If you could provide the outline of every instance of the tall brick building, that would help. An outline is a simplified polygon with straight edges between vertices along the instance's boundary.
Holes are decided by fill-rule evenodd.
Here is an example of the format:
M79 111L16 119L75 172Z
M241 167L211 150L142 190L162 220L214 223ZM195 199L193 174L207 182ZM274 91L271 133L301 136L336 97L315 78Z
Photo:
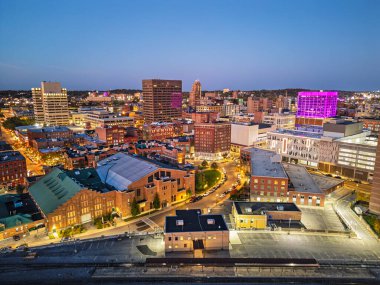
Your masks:
M194 129L194 138L195 156L200 159L216 160L222 158L224 154L229 154L231 146L231 124L223 122L213 122L211 123L196 123Z
M150 80L142 80L143 94L143 110L145 123L149 124L153 122L163 121L166 122L170 122L174 118L181 118L182 114L182 80L168 80L152 79Z

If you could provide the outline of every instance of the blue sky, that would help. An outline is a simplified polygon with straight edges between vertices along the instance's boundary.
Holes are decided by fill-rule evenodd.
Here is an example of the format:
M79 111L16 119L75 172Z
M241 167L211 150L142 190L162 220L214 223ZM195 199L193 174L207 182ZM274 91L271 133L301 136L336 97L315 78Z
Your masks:
M70 90L91 89L141 88L141 80L150 78L183 79L184 90L188 90L195 79L200 79L204 90L227 88L245 90L291 88L366 90L380 89L380 1L352 0L289 0L235 1L211 0L195 1L173 0L111 0L107 1L83 0L48 1L36 0L0 0L0 89L30 89L44 80L59 81Z

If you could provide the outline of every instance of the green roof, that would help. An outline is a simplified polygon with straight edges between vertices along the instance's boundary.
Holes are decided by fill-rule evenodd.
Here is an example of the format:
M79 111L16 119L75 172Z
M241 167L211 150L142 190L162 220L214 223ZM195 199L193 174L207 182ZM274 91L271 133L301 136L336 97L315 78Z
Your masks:
M51 213L71 198L83 188L74 181L64 172L57 168L55 168L48 174L39 180L29 188L29 192L37 204L45 215Z
M3 218L0 219L0 224L1 224L5 225L5 229L7 229L15 227L33 222L33 220L29 214L18 214L16 215ZM0 226L0 230L1 232L4 228Z

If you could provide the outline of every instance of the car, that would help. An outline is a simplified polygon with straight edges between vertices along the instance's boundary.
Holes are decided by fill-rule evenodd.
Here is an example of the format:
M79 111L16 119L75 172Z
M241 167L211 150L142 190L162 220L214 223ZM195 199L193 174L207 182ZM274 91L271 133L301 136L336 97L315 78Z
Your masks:
M21 239L19 235L15 235L14 237L13 235L13 240L15 241L19 241Z
M341 176L335 176L335 178L340 179L341 179Z
M16 247L16 251L27 251L28 249L28 245L27 244L24 244L20 245Z
M71 241L71 237L65 237L61 239L61 242L67 242Z

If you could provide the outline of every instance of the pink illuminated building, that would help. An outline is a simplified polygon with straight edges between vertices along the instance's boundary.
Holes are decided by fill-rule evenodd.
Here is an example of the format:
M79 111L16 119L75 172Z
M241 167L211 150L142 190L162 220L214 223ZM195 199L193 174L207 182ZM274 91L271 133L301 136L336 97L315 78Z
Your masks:
M297 117L312 118L320 118L322 119L336 116L337 106L338 92L333 92L314 91L310 92L298 92L298 104Z

